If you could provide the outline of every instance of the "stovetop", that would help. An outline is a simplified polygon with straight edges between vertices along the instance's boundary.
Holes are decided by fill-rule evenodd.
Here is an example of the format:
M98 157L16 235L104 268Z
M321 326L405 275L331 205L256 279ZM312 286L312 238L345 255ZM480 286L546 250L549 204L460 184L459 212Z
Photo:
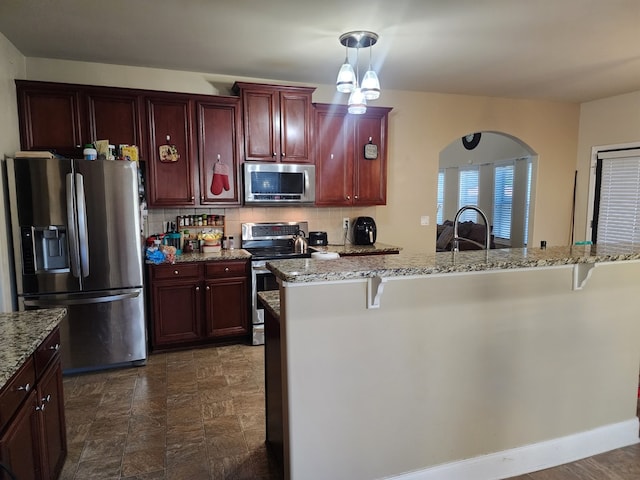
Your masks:
M261 223L242 223L241 247L252 254L252 260L261 260L295 258L310 258L310 253L301 254L294 251L293 242L293 237L301 231L308 237L308 222L265 222Z

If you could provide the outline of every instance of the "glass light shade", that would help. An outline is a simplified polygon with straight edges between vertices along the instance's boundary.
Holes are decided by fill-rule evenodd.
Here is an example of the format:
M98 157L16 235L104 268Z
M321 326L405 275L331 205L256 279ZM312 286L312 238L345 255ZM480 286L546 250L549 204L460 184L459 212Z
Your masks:
M379 98L380 94L380 85L379 80L376 73L372 70L368 70L365 74L362 81L362 86L361 86L364 97L368 100L375 100Z
M348 101L348 112L352 114L364 114L366 111L366 100L363 93L361 89L357 87L351 94Z
M345 59L345 63L341 67L339 71L336 83L336 87L338 92L343 93L350 93L354 91L356 82L356 77L353 68Z

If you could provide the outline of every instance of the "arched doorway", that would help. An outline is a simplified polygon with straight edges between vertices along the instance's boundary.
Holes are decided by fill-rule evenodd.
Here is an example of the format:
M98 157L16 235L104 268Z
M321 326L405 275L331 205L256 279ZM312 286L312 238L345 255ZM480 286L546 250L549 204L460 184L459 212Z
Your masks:
M505 133L488 131L472 133L456 139L441 151L439 156L437 221L439 225L448 220L453 220L459 208L470 204L479 207L486 215L492 228L496 247L501 248L523 247L529 244L533 225L533 209L535 194L535 182L537 166L537 155L531 148L519 139ZM477 214L470 210L463 214L461 221L478 221Z

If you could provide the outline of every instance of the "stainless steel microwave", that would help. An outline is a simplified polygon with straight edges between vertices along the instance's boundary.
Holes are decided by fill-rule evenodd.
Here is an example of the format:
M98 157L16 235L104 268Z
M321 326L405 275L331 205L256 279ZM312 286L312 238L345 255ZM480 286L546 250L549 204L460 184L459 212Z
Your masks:
M315 201L315 165L301 164L265 163L244 162L244 204L251 205L312 205Z

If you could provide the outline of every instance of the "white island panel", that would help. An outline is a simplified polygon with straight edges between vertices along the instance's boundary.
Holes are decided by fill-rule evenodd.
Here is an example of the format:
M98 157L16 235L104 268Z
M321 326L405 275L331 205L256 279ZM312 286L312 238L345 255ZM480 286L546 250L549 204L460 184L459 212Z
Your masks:
M367 308L367 280L283 284L281 291L282 338L284 347L285 435L285 468L287 479L375 479L415 472L411 478L446 478L428 475L445 464L450 465L544 443L605 428L605 437L615 428L623 433L605 442L591 434L588 450L573 449L567 442L559 444L560 455L535 460L537 467L517 459L497 461L496 469L476 468L477 476L465 472L466 480L514 475L637 442L636 396L640 361L640 316L636 308L640 285L640 263L634 262L598 263L580 291L574 288L573 265L566 266L388 278L377 309Z

